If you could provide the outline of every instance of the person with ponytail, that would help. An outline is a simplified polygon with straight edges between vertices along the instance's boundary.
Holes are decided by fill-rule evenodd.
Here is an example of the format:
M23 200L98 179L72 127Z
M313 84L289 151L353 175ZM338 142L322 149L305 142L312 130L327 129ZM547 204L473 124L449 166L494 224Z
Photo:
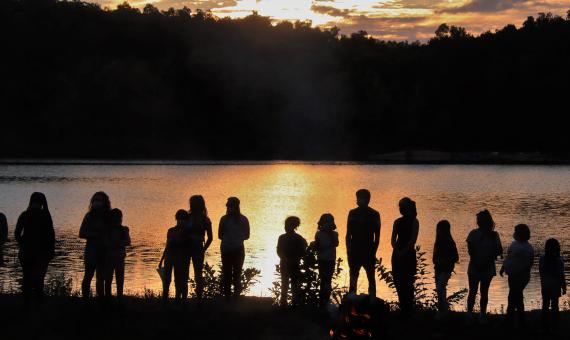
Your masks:
M204 288L203 272L204 259L205 253L213 241L212 224L209 218L204 198L200 195L192 195L189 200L189 207L190 207L187 232L188 232L188 266L192 263L194 271L194 275L196 286L196 296L199 301L202 297Z
M105 280L106 268L105 264L107 252L106 243L111 226L111 203L108 195L103 192L96 192L92 197L90 201L89 209L82 222L79 233L79 237L86 240L86 244L84 254L84 277L82 281L82 295L84 299L88 299L91 294L91 281L96 274L96 291L97 297L102 298L105 296Z
M31 195L28 207L19 217L15 229L15 240L17 241L19 248L18 256L23 270L23 280L22 289L27 304L29 304L33 298L40 302L43 300L44 292L44 281L49 263L54 258L55 246L55 235L52 218L48 207L47 200L44 194L39 192L35 192Z
M395 221L393 227L391 240L391 244L393 249L392 258L392 270L394 282L397 292L402 317L406 318L410 316L413 311L415 294L414 289L415 276L417 267L416 252L415 247L419 231L419 222L416 217L417 217L416 203L408 197L403 197L399 203L399 209L402 216Z
M499 235L495 230L495 223L489 211L484 209L476 215L476 222L478 227L470 232L466 240L470 259L468 267L468 272L469 290L467 302L468 317L472 315L478 290L480 290L480 321L486 321L486 312L488 300L488 292L493 277L497 275L495 262L497 257L503 255L503 249Z

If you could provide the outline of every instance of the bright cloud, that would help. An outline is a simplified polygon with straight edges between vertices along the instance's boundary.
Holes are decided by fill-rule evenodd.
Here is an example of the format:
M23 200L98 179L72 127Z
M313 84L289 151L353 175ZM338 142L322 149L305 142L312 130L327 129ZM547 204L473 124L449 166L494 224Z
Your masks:
M131 5L141 7L147 3L151 3L161 9L188 7L194 10L199 9L210 10L216 15L222 17L243 17L256 11L261 15L268 16L276 20L311 20L313 24L325 27L338 26L342 33L349 34L356 31L363 30L376 37L383 39L408 40L422 40L429 39L438 25L444 23L463 26L473 34L500 28L509 23L520 25L527 16L535 15L539 12L551 12L562 16L570 7L568 0L131 0ZM113 7L125 0L89 0L98 2L104 6Z

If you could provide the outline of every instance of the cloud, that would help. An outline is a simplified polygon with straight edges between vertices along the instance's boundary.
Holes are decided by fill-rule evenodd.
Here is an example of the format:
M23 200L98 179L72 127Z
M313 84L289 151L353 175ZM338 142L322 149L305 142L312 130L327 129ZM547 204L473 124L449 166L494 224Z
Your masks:
M409 40L407 41L424 40L433 35L435 28L432 24L426 24L427 17L423 16L378 17L372 17L364 15L357 15L338 22L333 23L340 28L342 33L349 33L361 30L365 31L370 35L376 38L386 40Z
M351 16L354 12L353 10L347 9L339 9L335 7L323 5L319 5L313 4L310 8L313 12L317 13L324 14L335 17L341 17L345 18Z
M466 13L471 12L480 13L499 12L514 8L515 6L527 3L532 1L529 0L473 0L459 7L449 8L440 10L440 12L453 13Z
M237 6L237 0L159 0L153 4L159 8L171 8L169 7L177 8L181 8L185 6L189 8L194 11L198 9L206 10L210 10L223 8Z

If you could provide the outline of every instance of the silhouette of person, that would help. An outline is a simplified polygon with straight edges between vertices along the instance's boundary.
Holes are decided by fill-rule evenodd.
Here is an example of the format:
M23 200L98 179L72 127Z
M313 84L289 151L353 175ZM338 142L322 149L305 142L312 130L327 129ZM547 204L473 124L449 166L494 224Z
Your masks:
M542 309L541 317L542 321L542 325L545 330L555 330L558 328L559 314L559 298L567 293L567 288L565 276L564 264L560 254L561 252L559 240L552 238L546 241L544 254L539 258L539 269L541 281ZM551 309L551 315L549 319L549 309Z
M234 291L233 292L234 297L238 297L241 293L241 277L242 269L245 257L244 241L250 238L250 227L248 219L240 213L240 200L236 197L229 197L226 204L227 209L226 214L220 220L218 232L218 236L221 241L222 275L224 294L227 300L229 300L232 292L231 287L233 282Z
M159 264L161 268L164 261L163 290L163 301L167 303L169 295L169 290L172 277L172 272L174 272L175 290L175 302L186 302L188 294L188 278L189 274L188 251L188 244L187 227L189 216L187 211L180 209L175 213L176 225L168 230L166 246Z
M371 298L376 296L376 287L375 270L376 254L379 244L381 223L380 218L380 214L369 206L371 195L369 191L365 189L361 189L356 192L356 202L358 207L349 212L347 223L346 242L347 253L350 276L350 283L349 292L356 293L359 274L361 266L365 269L368 280L368 292Z
M3 249L4 245L8 240L8 226L6 216L2 213L0 213L0 267L4 265Z
M514 240L508 248L506 257L500 272L501 278L505 272L508 276L509 293L508 296L508 305L506 319L507 325L512 325L514 321L514 315L516 312L519 323L519 326L525 326L524 299L524 290L530 280L530 274L531 268L534 262L534 250L528 241L531 235L529 227L524 224L515 225L515 228L513 236Z
M196 295L198 299L202 298L204 286L203 275L204 256L206 251L212 243L213 238L212 229L212 225L208 215L204 198L200 195L195 195L190 197L189 204L190 207L188 223L188 236L189 244L188 248L189 252L189 265L191 261L193 266L196 285Z
M28 208L19 216L15 230L15 238L19 246L19 252L18 256L23 270L23 292L27 304L31 301L32 297L42 302L44 294L44 281L49 263L54 258L55 244L55 236L52 219L48 206L46 197L43 193L35 192L30 197Z
M334 271L336 258L336 248L339 244L338 233L335 231L336 227L333 215L325 212L320 218L318 222L318 229L315 235L315 245L317 253L319 273L321 286L320 287L320 305L324 306L329 302L332 291L332 279Z
M404 197L399 202L399 209L402 216L394 221L391 239L391 243L393 250L391 259L393 279L397 292L402 317L407 317L412 313L414 305L414 286L417 263L415 246L419 231L419 224L415 202L408 197Z
M478 228L471 231L466 239L470 258L468 269L469 290L467 302L468 316L472 315L478 288L480 291L480 317L482 321L486 321L486 312L488 301L488 293L491 282L496 273L496 268L495 261L498 256L502 256L503 250L499 234L494 230L495 224L489 210L483 210L477 214L477 222Z
M294 231L300 226L300 219L295 216L286 217L285 224L285 234L280 235L277 246L277 253L280 259L281 289L281 306L287 306L287 297L289 286L291 284L292 301L292 305L295 306L299 304L299 288L300 266L300 261L307 249L307 243L305 239Z
M441 220L436 227L436 239L434 245L433 256L436 290L438 298L438 313L435 318L441 318L446 315L449 309L447 301L447 284L454 270L455 265L459 259L457 248L451 233L451 224L446 220Z
M111 223L108 235L108 243L105 262L107 271L105 282L105 295L108 297L112 296L112 289L113 275L115 275L116 283L117 299L122 300L123 294L125 267L126 247L131 245L131 241L128 227L122 225L123 219L123 215L120 209L115 208L110 211L110 223Z
M84 277L82 281L82 295L84 299L88 299L91 294L91 281L96 274L96 296L102 299L105 295L105 263L107 250L106 245L111 224L110 219L111 203L109 197L106 193L100 191L95 193L90 200L89 209L82 222L79 233L79 237L86 240L86 244L84 254Z

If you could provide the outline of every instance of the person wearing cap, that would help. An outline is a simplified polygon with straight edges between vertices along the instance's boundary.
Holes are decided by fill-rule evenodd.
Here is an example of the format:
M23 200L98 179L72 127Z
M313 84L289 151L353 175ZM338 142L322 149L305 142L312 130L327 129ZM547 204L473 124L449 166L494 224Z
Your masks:
M231 299L232 291L232 282L233 284L233 296L237 298L241 293L241 276L245 255L244 241L250 238L250 226L247 217L241 214L240 207L240 200L236 197L229 197L226 204L227 209L226 214L220 220L218 231L218 237L221 241L222 277L224 294L227 300Z
M333 215L329 213L325 213L320 218L318 222L318 229L315 235L315 239L314 243L317 253L320 282L320 305L324 306L329 302L332 290L332 278L334 271L336 256L336 248L339 244L338 233L335 231L336 227Z
M381 224L379 212L369 206L371 195L367 189L360 189L356 193L357 208L353 209L349 212L347 224L346 243L347 253L350 275L350 283L349 292L356 293L360 268L364 267L368 281L368 294L372 297L376 297L376 284L375 271L376 253L379 245Z

